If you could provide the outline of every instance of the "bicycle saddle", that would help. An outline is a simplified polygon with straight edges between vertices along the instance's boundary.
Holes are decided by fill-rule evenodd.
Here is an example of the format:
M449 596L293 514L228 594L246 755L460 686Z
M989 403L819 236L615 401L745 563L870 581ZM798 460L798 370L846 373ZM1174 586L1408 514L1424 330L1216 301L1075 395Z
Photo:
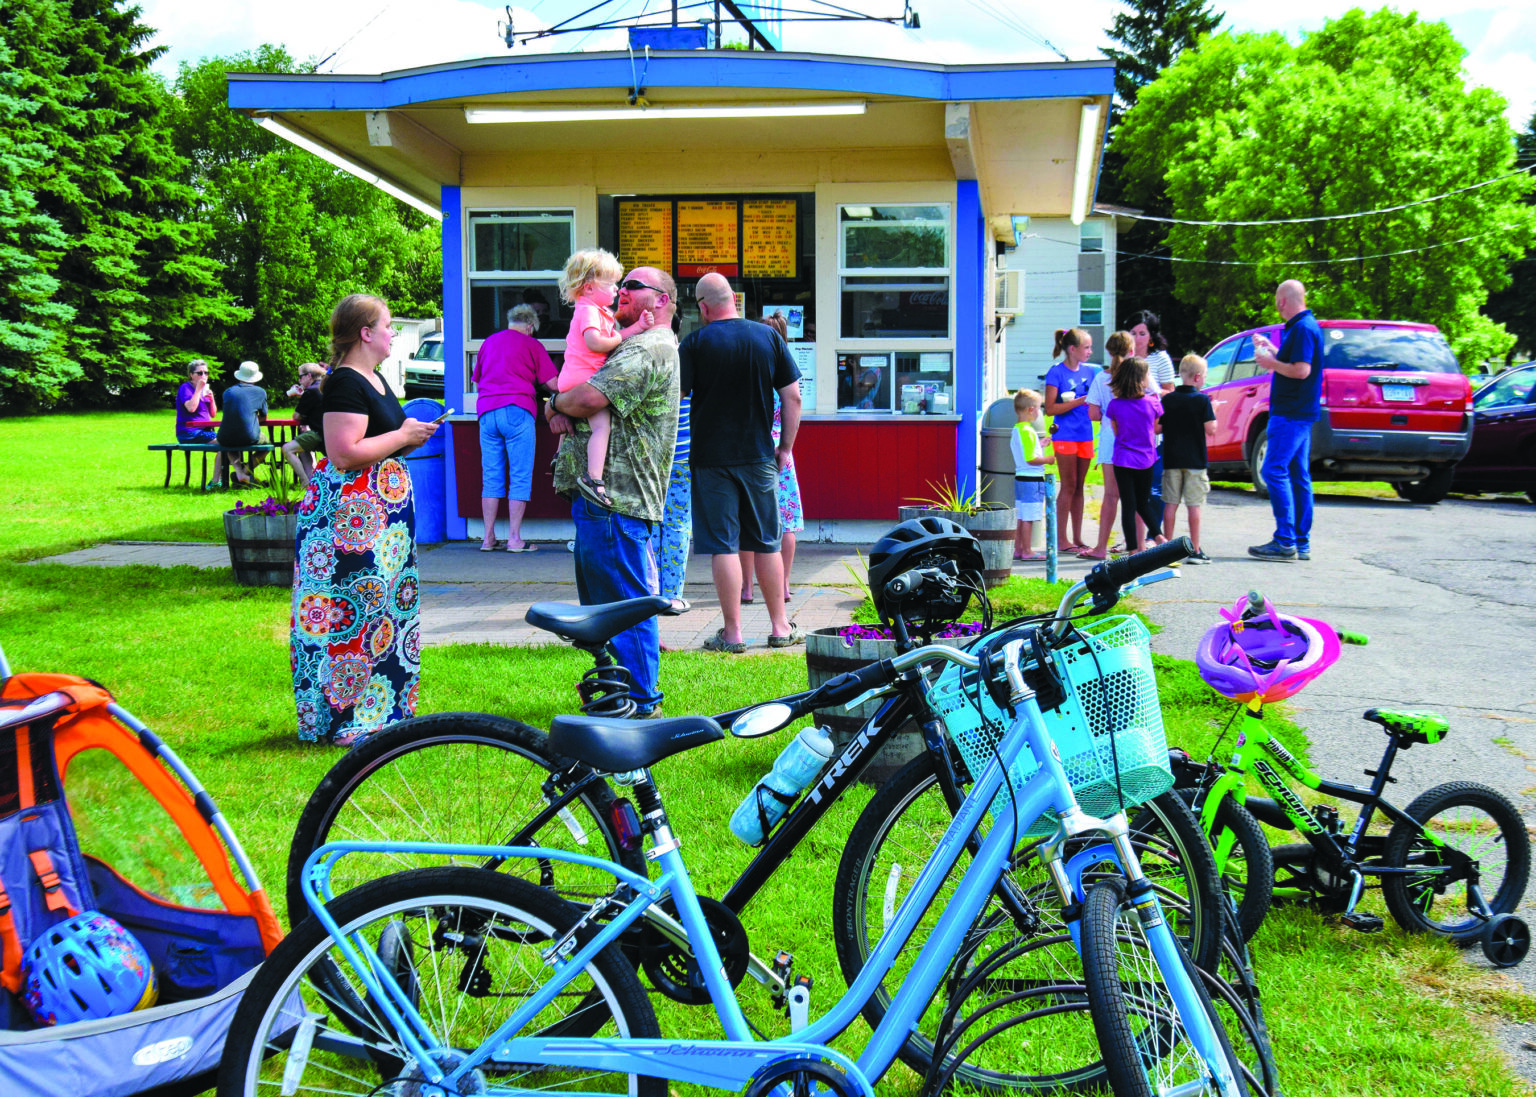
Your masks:
M1364 719L1379 724L1387 734L1398 740L1403 748L1416 743L1433 744L1442 740L1448 731L1448 721L1438 713L1425 710L1406 710L1400 711L1372 708L1363 714Z
M534 603L526 612L524 621L536 627L553 633L582 647L601 647L615 636L669 608L671 602L658 596L646 596L620 601L588 606L554 602Z
M559 753L582 762L603 773L622 773L650 766L659 760L695 747L720 740L725 736L719 725L710 717L694 716L659 719L624 719L563 715L553 719L549 736L550 746Z

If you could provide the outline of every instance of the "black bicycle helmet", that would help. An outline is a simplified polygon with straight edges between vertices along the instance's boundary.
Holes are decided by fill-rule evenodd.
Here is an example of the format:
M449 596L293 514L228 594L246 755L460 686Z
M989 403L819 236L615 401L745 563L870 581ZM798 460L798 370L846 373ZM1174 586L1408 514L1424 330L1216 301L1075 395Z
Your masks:
M883 624L888 624L898 612L911 627L920 628L957 621L966 608L972 589L981 590L984 585L984 564L979 542L973 534L951 520L938 517L909 518L889 531L872 547L868 560L868 580L873 602ZM885 593L888 582L910 569L938 567L948 562L954 563L960 582L954 591L946 591L934 584L925 584L909 594L893 598Z

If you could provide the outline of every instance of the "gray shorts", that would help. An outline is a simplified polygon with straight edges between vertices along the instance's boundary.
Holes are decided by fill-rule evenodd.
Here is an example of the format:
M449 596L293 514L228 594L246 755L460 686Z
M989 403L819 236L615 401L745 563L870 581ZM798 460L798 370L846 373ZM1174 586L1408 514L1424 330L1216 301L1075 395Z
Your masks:
M758 464L714 467L692 466L692 510L694 553L705 555L733 554L742 551L773 553L780 551L782 531L777 495L778 468L775 461Z
M1163 473L1162 488L1163 500L1165 504L1201 506L1205 503L1209 492L1209 481L1207 469L1169 469L1165 468Z

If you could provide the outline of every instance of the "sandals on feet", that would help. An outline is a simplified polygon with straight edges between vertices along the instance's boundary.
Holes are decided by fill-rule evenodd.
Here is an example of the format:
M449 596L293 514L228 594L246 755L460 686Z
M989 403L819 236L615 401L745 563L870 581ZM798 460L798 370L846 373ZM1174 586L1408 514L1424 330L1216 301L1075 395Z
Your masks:
M784 648L803 643L805 639L803 631L796 624L791 624L789 633L781 636L769 634L768 643L768 648Z
M745 642L727 642L724 637L724 628L719 628L715 635L705 640L702 646L703 650L721 653L734 654L744 654L748 648Z
M590 502L607 510L614 510L615 506L608 494L603 481L599 479L593 479L586 475L580 475L577 481L578 491Z
M688 600L682 598L672 599L672 601L668 608L661 611L661 615L674 616L678 616L691 610L692 606Z

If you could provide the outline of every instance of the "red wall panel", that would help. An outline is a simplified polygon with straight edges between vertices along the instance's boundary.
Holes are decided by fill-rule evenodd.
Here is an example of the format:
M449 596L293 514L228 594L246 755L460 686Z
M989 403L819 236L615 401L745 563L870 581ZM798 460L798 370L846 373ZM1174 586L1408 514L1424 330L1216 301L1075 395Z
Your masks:
M465 518L480 518L481 476L481 457L477 424L473 422L454 423L452 434L454 448L456 489L459 515ZM570 503L555 494L552 483L551 463L557 448L556 439L540 417L535 427L536 448L533 467L532 489L526 516L530 518L570 518ZM504 505L500 515L507 515Z

